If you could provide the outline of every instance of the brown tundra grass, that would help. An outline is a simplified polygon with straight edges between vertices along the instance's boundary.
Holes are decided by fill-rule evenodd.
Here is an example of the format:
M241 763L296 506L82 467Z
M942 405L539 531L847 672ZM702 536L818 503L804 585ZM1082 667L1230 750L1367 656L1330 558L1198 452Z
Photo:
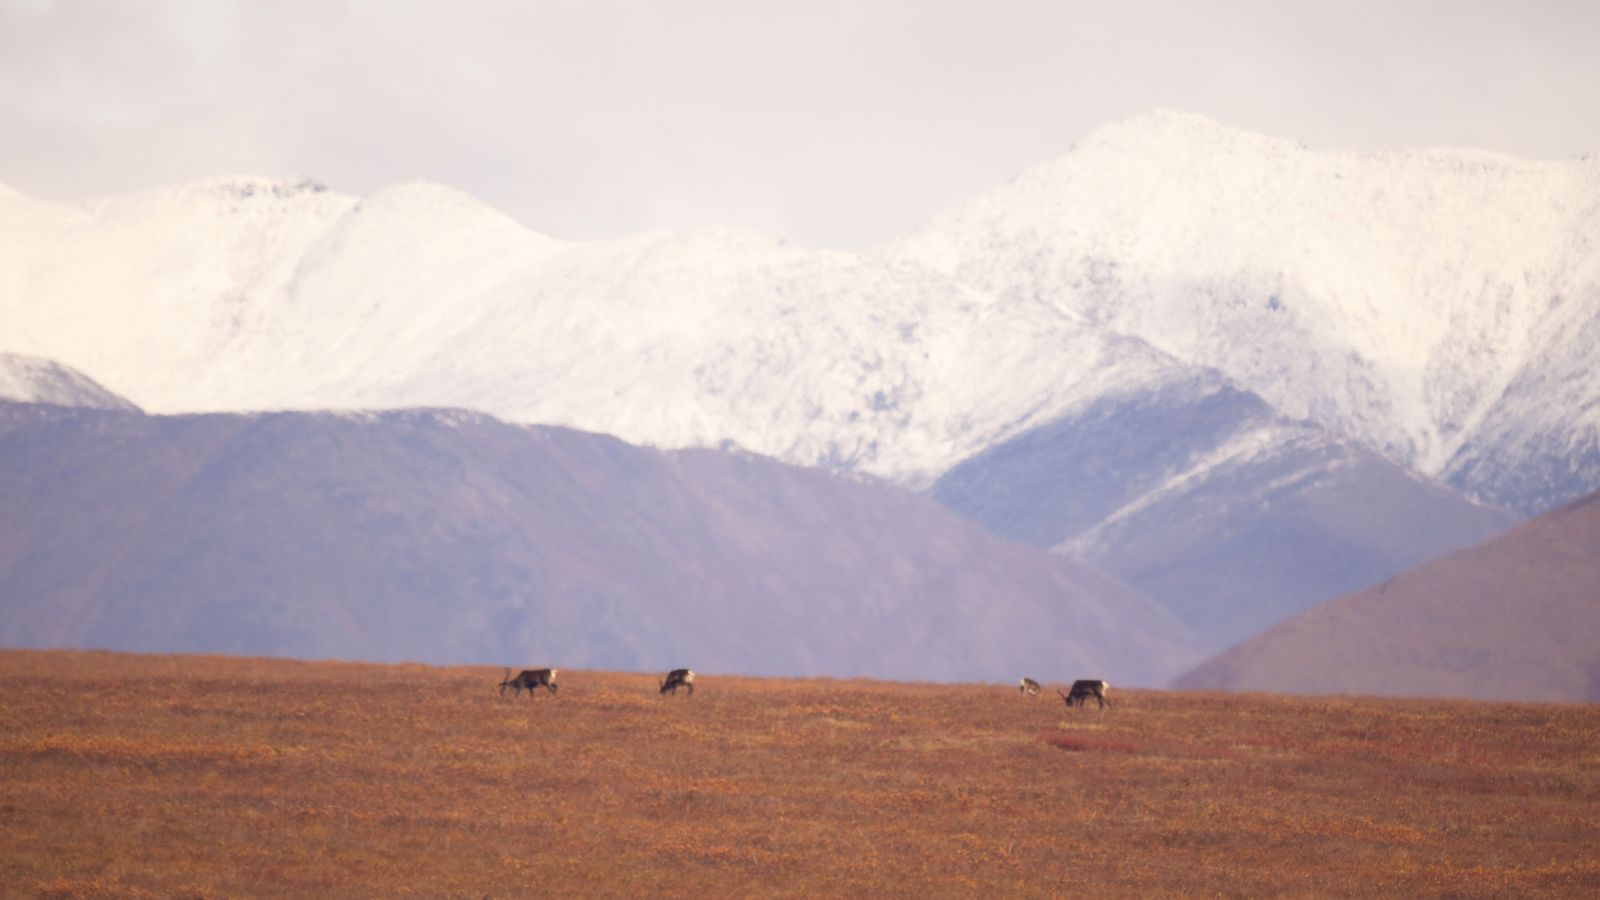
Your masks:
M561 671L559 695L500 699L502 667L446 668L92 653L0 651L0 895L53 897L418 896L1238 896L1600 896L1600 706L1116 692L1114 709L1075 709L1001 685L937 685L702 676L694 697L659 697L656 674Z

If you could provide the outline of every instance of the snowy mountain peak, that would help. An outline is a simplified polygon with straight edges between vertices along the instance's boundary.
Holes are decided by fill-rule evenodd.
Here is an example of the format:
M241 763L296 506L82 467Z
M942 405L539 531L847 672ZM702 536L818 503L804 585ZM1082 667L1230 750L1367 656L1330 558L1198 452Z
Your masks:
M481 409L520 421L568 425L662 447L735 445L786 460L925 483L960 458L1103 392L1176 376L1182 366L1141 342L1103 334L1077 314L1030 298L994 298L902 260L799 247L745 229L707 228L574 245L536 234L458 190L426 182L405 182L360 198L288 189L266 180L220 179L98 204L53 229L18 229L18 284L0 295L0 331L16 349L68 360L93 360L99 376L158 411L430 405Z
M252 207L292 206L310 199L332 199L349 202L350 198L330 192L324 184L309 178L285 179L246 175L229 175L202 179L120 195L111 195L88 198L80 206L92 216L111 214L116 211L150 206L175 207L199 207L214 210L238 211Z
M235 175L202 180L178 188L178 192L188 191L233 200L246 200L256 198L291 199L308 194L319 194L327 191L327 186L312 178L280 179L246 175Z
M352 209L353 213L424 217L433 216L446 216L460 220L467 220L473 224L489 224L501 228L511 227L522 228L512 218L464 192L442 183L426 180L408 180L388 185L360 199Z
M1592 161L1536 162L1466 150L1387 151L1373 154L1311 151L1293 142L1227 129L1199 116L1160 112L1102 128L1068 153L941 217L891 250L978 289L1004 296L1043 297L1113 331L1132 333L1184 362L1216 368L1294 417L1308 417L1426 472L1439 473L1469 445L1514 381L1553 352L1553 338L1600 313L1596 236L1600 234L1600 167ZM1597 382L1590 377L1582 390L1593 398Z

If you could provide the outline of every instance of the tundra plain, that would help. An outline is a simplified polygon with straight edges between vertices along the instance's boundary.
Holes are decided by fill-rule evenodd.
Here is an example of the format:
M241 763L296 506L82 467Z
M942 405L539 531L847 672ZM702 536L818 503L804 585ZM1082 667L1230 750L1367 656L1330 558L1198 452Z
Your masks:
M1110 709L1067 709L1054 691L1080 673L1026 673L1045 682L1044 695L1026 698L1012 685L743 678L700 671L695 695L658 696L659 674L561 670L559 694L501 698L502 665L460 668L63 651L0 651L0 886L15 896L1175 896L1218 895L1595 896L1600 880L1600 706L1119 690L1113 682ZM519 660L512 666L558 665L561 660Z

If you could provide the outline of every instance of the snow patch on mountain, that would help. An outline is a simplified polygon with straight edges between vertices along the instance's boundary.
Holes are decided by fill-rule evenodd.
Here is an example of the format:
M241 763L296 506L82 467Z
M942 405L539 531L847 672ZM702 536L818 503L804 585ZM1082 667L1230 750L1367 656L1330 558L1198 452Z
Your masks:
M130 411L137 409L134 405L110 392L83 374L49 360L17 354L0 352L0 401Z
M1172 472L1154 488L1138 495L1100 520L1095 526L1055 545L1054 552L1082 559L1091 559L1111 549L1106 535L1120 532L1128 523L1149 510L1178 496L1194 491L1226 468L1243 468L1275 456L1285 456L1329 440L1317 429L1278 422L1268 422L1235 432L1225 441L1196 456L1184 467ZM1279 473L1271 480L1252 486L1252 493L1235 499L1247 502L1274 494L1291 484L1324 473L1324 466L1307 464L1288 473Z

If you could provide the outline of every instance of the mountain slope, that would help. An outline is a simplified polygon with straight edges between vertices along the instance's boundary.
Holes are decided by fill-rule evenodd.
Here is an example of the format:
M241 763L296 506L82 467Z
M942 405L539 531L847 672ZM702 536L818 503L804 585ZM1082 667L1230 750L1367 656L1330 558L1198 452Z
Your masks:
M1474 433L1473 442L1460 448L1445 469L1444 477L1464 489L1516 501L1527 509L1545 509L1595 488L1594 473L1600 469L1600 430L1583 426L1600 416L1600 399L1593 387L1600 351L1600 320L1599 316L1573 322L1547 336L1534 352L1539 364L1529 366L1508 385L1500 402L1489 411Z
M1473 151L1431 150L1360 154L1313 152L1292 142L1230 130L1196 115L1158 113L1101 128L1068 153L951 212L896 246L893 256L932 268L999 297L1042 297L1099 325L1139 337L1184 362L1217 369L1291 418L1310 418L1401 463L1527 512L1600 486L1600 463L1592 453L1600 428L1600 374L1592 364L1594 344L1577 340L1600 316L1600 159L1538 163ZM1517 463L1558 470L1569 447L1590 447L1568 477L1531 486L1514 478ZM1559 383L1560 395L1528 386Z
M1600 701L1600 554L1600 493L1538 517L1491 541L1406 573L1378 586L1322 604L1211 660L1174 681L1185 689L1269 690L1274 692L1457 696L1485 699Z
M440 410L379 413L152 416L39 405L0 404L0 644L447 662L494 662L653 670L687 664L709 671L1011 681L1020 670L1063 679L1088 671L1133 684L1156 684L1196 659L1181 629L1162 609L1096 570L989 534L915 495L741 454L704 450L663 453L572 430L512 426L479 414Z
M1162 603L1193 631L1202 645L1218 651L1312 605L1496 535L1517 521L1509 513L1476 504L1414 475L1359 445L1332 436L1309 423L1287 421L1254 395L1238 390L1214 375L1120 397L1106 397L1089 408L1003 442L950 470L932 489L933 498L999 533L1092 562Z
M0 400L21 403L37 403L132 411L134 405L111 392L81 373L49 360L17 354L0 352Z

